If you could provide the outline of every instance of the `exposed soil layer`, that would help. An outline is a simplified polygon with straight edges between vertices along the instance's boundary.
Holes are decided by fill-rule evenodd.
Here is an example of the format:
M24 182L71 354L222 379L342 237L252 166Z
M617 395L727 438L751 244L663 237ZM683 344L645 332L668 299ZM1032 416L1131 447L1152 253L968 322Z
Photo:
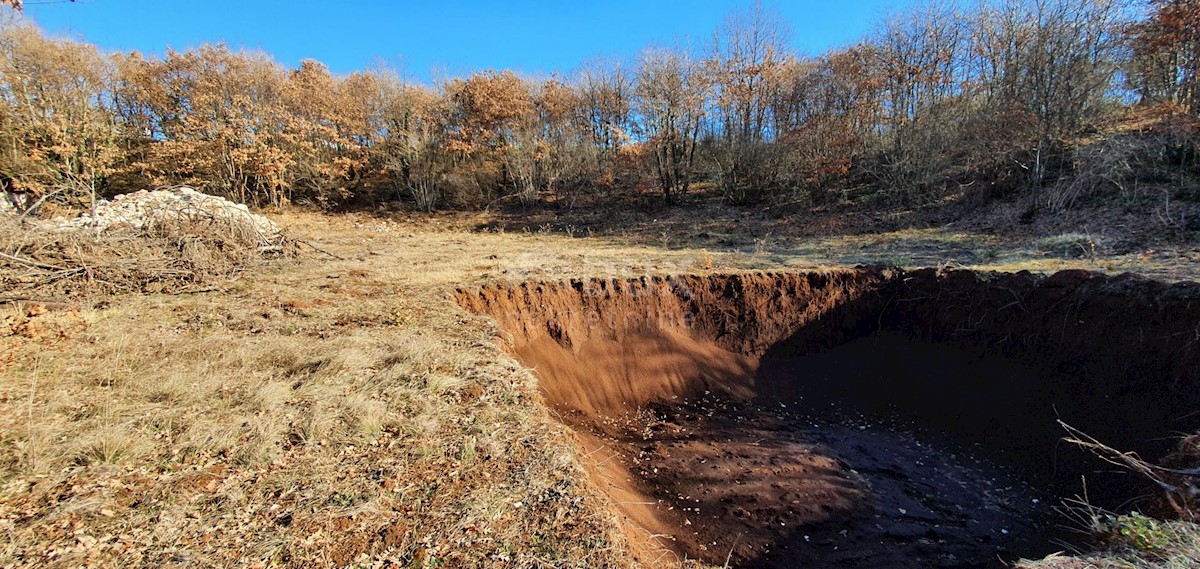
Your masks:
M682 556L738 566L909 567L989 567L1018 557L1048 554L1058 524L1051 511L1057 499L1080 492L1079 477L1088 475L1088 496L1099 505L1127 509L1140 492L1133 479L1107 471L1099 461L1061 442L1057 417L1119 448L1157 458L1169 451L1169 435L1197 429L1200 398L1200 289L1193 282L1168 285L1131 276L1110 277L1078 271L1050 275L863 269L812 273L766 273L499 285L457 293L460 305L498 321L514 354L537 373L547 401L576 432L594 483L608 492L627 520L630 536L649 536L674 556L648 547L643 560L675 563Z

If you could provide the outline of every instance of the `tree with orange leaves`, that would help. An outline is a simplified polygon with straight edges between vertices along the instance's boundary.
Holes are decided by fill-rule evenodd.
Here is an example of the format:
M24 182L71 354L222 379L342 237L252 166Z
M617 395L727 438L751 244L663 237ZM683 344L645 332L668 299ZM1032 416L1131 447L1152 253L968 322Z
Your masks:
M91 45L47 38L30 26L0 28L0 184L6 192L20 192L28 200L42 200L54 196L78 203L94 203L97 193L120 159L116 140L118 132L110 102L111 61ZM32 206L36 201L20 205Z
M1133 26L1131 32L1133 57L1131 79L1145 102L1167 102L1174 103L1193 113L1200 113L1200 78L1197 73L1200 68L1200 0L1150 0L1152 11L1150 18Z

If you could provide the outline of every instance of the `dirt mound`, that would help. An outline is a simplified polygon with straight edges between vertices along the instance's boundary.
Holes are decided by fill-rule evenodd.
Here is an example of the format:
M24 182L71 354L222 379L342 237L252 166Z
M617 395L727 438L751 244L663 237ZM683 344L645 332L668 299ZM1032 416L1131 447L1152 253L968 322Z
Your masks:
M1158 457L1169 451L1162 435L1196 431L1200 376L1200 293L1192 282L1168 285L1131 276L1109 277L1077 271L1051 275L859 269L812 273L761 273L501 285L457 293L462 307L497 319L517 357L537 372L547 401L577 433L595 478L629 520L631 533L651 534L676 555L750 567L800 563L845 567L988 566L998 559L1049 553L1048 536L1053 536L1052 497L1077 493L1079 476L1087 473L1092 498L1114 508L1137 494L1133 480L1097 471L1103 466L1082 451L1059 444L1058 417L1119 447ZM662 552L647 551L646 560L662 559Z

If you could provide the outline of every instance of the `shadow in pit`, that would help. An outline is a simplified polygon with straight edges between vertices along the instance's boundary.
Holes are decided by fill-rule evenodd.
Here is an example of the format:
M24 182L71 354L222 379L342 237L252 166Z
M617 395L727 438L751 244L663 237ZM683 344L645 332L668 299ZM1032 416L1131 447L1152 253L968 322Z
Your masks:
M824 422L739 401L712 397L679 406L653 406L644 424L655 434L625 439L639 448L630 462L639 465L636 473L652 490L652 496L677 516L676 544L690 556L740 567L993 567L998 557L1012 558L1036 528L1034 490L999 469L909 432L858 422Z
M944 540L927 536L891 542L894 551L912 550L893 563L862 558L846 563L844 557L814 559L812 553L792 546L812 541L806 526L780 538L773 552L745 560L744 566L776 566L817 562L826 566L999 566L979 554L997 546L1030 558L1055 551L1054 540L1078 538L1048 511L1059 499L1084 492L1080 477L1087 476L1087 497L1093 504L1116 511L1159 506L1139 480L1062 441L1060 419L1120 449L1156 460L1171 450L1171 435L1200 429L1197 346L1200 341L1200 304L1194 284L1167 285L1130 276L1112 278L1080 272L1061 273L1046 279L1027 274L983 275L965 272L936 273L930 270L904 274L837 312L864 316L856 320L857 338L830 349L818 342L828 331L809 326L765 351L755 380L757 405L767 409L780 404L815 424L865 426L874 433L906 433L924 447L939 446L943 457L963 458L943 465L962 484L931 487L925 497L936 501L945 498L962 505L983 496L982 509L959 521L978 527L992 508L1019 513L1018 519L1003 521L1002 543L980 541L976 551L957 551ZM870 453L855 453L855 442L837 438L829 444L850 469L865 474L879 513L848 522L851 534L890 513L888 492L871 480ZM905 479L923 475L909 464L898 469ZM920 523L934 530L947 522L930 519Z

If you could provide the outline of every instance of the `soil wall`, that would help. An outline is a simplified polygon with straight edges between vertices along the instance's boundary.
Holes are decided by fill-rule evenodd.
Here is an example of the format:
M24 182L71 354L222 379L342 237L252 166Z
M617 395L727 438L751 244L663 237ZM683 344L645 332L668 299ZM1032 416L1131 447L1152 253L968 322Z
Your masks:
M573 376L570 382L588 385L590 400L560 399L547 392L551 405L615 411L663 396L684 395L730 380L743 395L754 385L746 376L755 376L767 391L800 381L760 375L759 359L782 360L825 350L877 332L895 332L911 339L953 346L980 357L997 356L1020 362L1039 376L1014 379L1009 391L1025 390L1049 394L1061 405L1103 411L1110 420L1166 420L1191 414L1200 384L1200 287L1190 281L1171 285L1130 275L1111 277L1083 271L1066 271L1051 275L865 268L813 273L755 273L495 285L472 291L458 290L457 301L468 310L493 317L508 336L506 341L531 367L560 370L563 355L587 363L589 375L598 367L628 369L615 375L628 382L617 386ZM651 388L664 372L670 377L663 388ZM542 373L542 380L554 384L555 374ZM978 384L968 376L959 383ZM1166 432L1182 425L1164 425Z
M659 277L624 280L613 279L489 286L477 291L458 290L457 301L471 312L492 316L507 335L508 344L523 362L538 371L547 401L557 409L616 415L651 401L693 396L706 390L717 389L752 398L758 356L797 334L811 337L806 346L834 346L868 330L863 319L870 311L853 314L841 310L882 285L886 271L849 270L809 273L755 273L724 275Z

